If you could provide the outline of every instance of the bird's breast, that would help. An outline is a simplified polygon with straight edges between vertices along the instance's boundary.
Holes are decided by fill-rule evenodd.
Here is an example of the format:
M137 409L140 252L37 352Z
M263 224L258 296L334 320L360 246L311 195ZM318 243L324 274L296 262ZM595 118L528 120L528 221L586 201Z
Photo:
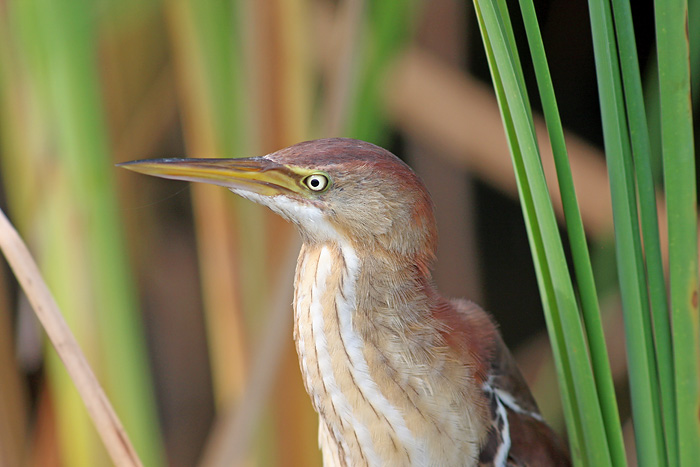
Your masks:
M426 393L433 389L429 381L426 385L416 384L416 379L402 371L400 360L407 357L389 352L357 329L364 314L357 311L357 285L362 263L351 246L325 245L303 246L298 262L295 295L295 339L304 381L314 407L320 416L321 430L320 442L327 464L333 459L345 465L428 465L441 460L449 463L452 454L468 458L475 456L477 439L470 439L469 418L453 400L442 400L439 393L426 398ZM443 423L453 409L460 420L450 420L449 426ZM442 408L443 414L437 416L434 410Z

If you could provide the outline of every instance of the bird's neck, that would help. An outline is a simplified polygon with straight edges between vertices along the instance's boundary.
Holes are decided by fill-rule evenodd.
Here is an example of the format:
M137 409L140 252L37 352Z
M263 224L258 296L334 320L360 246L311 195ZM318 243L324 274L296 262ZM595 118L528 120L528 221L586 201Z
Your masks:
M464 417L457 401L461 382L444 378L454 363L446 354L440 328L431 312L437 299L421 266L407 260L401 261L382 251L360 256L350 243L328 243L303 246L297 268L295 298L295 338L306 388L321 419L321 440L325 456L338 456L341 463L351 465L424 464L433 458L430 452L447 453L461 450L460 455L470 446L449 446L449 426L457 426L461 430L472 430L461 423L446 424L444 418L452 415L435 411L442 401L457 412L455 416ZM448 447L435 442L427 446L430 437L448 442Z
M440 337L440 324L434 319L432 311L441 299L434 290L428 268L411 258L402 257L380 249L360 252L350 243L334 243L306 244L301 250L297 268L297 298L314 298L313 305L315 310L321 311L325 320L349 325L365 345L388 346L389 341L399 339L401 351L412 352L431 344L434 339Z

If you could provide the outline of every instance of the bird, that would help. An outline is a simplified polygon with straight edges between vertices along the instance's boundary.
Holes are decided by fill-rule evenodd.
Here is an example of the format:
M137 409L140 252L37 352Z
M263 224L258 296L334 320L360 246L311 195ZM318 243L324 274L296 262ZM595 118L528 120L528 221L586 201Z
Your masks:
M325 466L400 465L439 466L568 466L571 462L565 442L545 423L534 399L491 315L470 300L445 298L436 290L431 274L437 247L437 232L433 203L425 185L407 164L387 150L367 142L346 138L326 138L299 143L262 157L231 159L154 159L129 162L119 165L136 172L165 178L221 185L241 197L265 206L296 226L303 241L297 264L294 283L294 337L304 384L319 419L319 443Z

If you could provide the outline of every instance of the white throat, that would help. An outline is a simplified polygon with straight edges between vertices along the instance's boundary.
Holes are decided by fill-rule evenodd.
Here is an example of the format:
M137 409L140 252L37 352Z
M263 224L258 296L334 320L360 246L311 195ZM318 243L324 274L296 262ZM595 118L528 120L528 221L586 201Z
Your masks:
M340 243L346 241L334 227L333 227L324 214L321 209L310 204L297 201L283 195L279 195L271 197L262 195L241 189L231 188L230 190L240 196L262 205L266 206L285 219L295 224L299 227L316 242L333 242Z

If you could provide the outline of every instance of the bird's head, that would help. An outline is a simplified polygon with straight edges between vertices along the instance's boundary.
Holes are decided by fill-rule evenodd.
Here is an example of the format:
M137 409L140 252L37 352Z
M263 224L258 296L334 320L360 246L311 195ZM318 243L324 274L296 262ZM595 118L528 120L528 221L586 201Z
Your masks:
M209 183L226 187L238 195L264 205L295 224L306 242L346 242L367 248L381 248L400 255L423 256L424 261L430 261L435 252L437 235L431 199L422 182L408 166L390 152L367 142L343 138L333 138L303 142L262 157L243 159L165 159L138 161L121 164L124 168L159 177Z

